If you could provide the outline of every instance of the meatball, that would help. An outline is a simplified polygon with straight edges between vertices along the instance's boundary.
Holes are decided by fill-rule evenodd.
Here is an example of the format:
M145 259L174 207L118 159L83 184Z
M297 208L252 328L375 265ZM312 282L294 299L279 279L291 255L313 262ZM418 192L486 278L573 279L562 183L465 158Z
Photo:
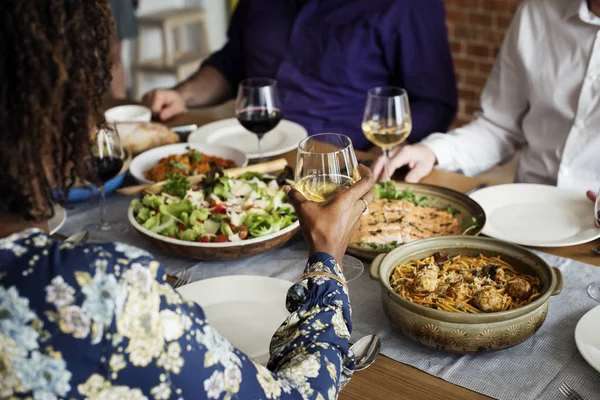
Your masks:
M509 281L506 286L507 291L510 296L515 299L524 299L528 298L531 294L531 287L530 283L526 280L521 278L516 278Z
M412 290L416 292L432 293L436 291L438 284L438 280L439 268L435 265L428 265L418 272L413 281Z
M446 292L447 295L459 301L462 301L468 298L470 294L470 290L468 284L458 282L450 286Z
M475 293L473 301L474 305L482 311L487 312L494 312L501 311L503 307L503 299L499 292L494 287L490 286L485 286Z

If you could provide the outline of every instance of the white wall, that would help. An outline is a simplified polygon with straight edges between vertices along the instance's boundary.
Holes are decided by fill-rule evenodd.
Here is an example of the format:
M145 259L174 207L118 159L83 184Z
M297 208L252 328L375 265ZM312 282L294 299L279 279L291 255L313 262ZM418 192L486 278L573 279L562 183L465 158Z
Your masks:
M229 18L227 0L141 0L138 15L146 14L165 9L189 6L202 7L206 11L210 43L212 50L220 49L226 41L226 32ZM148 59L157 58L162 55L162 43L158 30L140 30L139 34L144 36L143 45L143 56ZM153 74L151 75L146 74L141 90L142 93L157 87L172 87L176 82L175 78L167 75L163 76ZM123 43L123 61L125 68L129 87L131 87L131 66L134 60L136 47L136 43L129 40ZM190 27L184 38L184 45L197 45L197 31Z

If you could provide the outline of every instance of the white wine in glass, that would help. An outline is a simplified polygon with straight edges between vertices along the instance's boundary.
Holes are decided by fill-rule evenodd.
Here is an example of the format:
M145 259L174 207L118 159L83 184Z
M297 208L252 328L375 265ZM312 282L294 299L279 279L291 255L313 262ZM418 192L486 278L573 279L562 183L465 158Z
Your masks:
M297 155L296 178L295 188L299 191L309 200L315 202L324 202L350 187L361 178L357 169L358 164L351 139L344 135L332 133L324 133L309 137L300 142ZM364 264L356 258L345 255L341 261L347 283L355 280L361 276L364 270Z
M409 104L408 95L404 89L396 87L377 87L369 90L365 107L362 125L362 129L364 134L369 141L381 148L388 162L391 148L405 142L412 130L412 121ZM387 176L387 163L386 161L386 178Z

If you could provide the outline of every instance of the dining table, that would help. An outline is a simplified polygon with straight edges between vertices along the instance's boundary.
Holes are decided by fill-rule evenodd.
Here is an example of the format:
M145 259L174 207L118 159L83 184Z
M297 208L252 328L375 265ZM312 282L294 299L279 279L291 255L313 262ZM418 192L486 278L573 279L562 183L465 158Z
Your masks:
M345 400L362 400L367 399L374 400L407 399L415 400L424 399L452 399L456 400L481 399L491 398L451 383L422 371L416 368L393 360L380 354L374 363L365 370L355 373L349 384L341 392L338 399ZM456 173L434 169L428 176L423 179L422 183L444 187L465 193L483 184L491 186L502 182L486 181L476 177L469 177ZM600 239L580 245L554 248L548 247L533 249L600 267L600 257L591 251L600 247ZM191 110L183 113L163 122L166 126L178 126L192 124L200 126L214 121L219 118L212 117L210 111L198 112ZM357 159L367 162L376 158L379 154L375 152L356 151ZM296 162L296 152L292 151L277 157L284 157L290 166L294 166ZM124 104L131 104L131 101L110 100L104 103L106 108Z

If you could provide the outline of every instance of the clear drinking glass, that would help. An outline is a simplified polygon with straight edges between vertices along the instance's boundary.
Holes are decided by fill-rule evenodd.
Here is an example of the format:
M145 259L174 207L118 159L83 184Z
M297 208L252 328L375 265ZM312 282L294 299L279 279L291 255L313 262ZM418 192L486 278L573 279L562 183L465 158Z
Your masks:
M247 130L257 135L258 142L258 162L262 158L261 141L264 135L274 129L279 123L282 118L282 113L280 109L280 101L277 88L277 81L267 78L251 78L242 81L239 85L236 102L236 116L241 125Z
M297 163L295 177L295 188L301 192L308 200L316 202L326 201L340 192L351 186L361 177L357 169L358 164L351 139L344 135L333 133L324 133L309 137L300 142L297 155ZM364 266L362 262L354 257L344 256L341 262L347 282L357 279L364 272Z
M117 129L116 124L111 124L97 131L91 138L91 154L88 160L88 181L97 187L100 201L100 220L98 224L87 228L89 229L104 231L110 230L119 225L123 225L123 222L111 222L106 219L106 205L104 188L104 184L118 175L122 169L125 157L125 155Z
M384 175L386 179L391 177L388 173L388 165L391 149L405 141L411 132L412 128L412 121L409 103L408 94L404 89L396 87L376 87L369 90L365 107L362 125L363 132L367 139L374 144L382 149L383 153L387 160L384 169Z
M589 295L595 300L600 302L600 280L590 284L587 289ZM600 189L595 202L594 213L595 219L598 224L600 224Z

